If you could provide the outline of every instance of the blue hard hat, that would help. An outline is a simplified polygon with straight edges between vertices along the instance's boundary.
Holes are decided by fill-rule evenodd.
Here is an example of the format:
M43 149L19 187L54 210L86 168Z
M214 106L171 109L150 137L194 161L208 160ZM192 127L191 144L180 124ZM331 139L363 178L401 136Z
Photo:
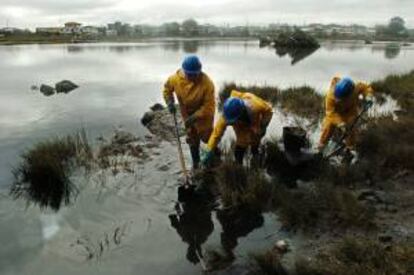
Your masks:
M239 98L234 97L230 97L224 102L223 111L224 117L226 121L227 124L233 124L239 119L242 114L245 107L245 104L243 100Z
M194 55L190 55L192 56L187 56L184 60L182 64L182 68L185 74L188 75L197 75L201 72L202 66L202 65L198 57Z
M354 89L355 85L352 79L348 77L344 77L336 84L334 94L337 99L342 99L347 97L351 95Z

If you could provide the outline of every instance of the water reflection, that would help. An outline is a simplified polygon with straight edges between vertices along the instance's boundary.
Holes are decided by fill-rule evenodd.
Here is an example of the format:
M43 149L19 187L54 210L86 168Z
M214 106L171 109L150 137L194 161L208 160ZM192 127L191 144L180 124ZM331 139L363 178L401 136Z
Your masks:
M276 50L276 54L280 57L287 55L292 59L291 61L291 65L295 65L297 63L313 54L318 48L293 48L281 47L277 47Z
M204 47L209 47L207 46L213 42L206 41L192 40L184 40L182 41L174 41L162 44L162 48L167 51L178 52L181 50L185 53L189 54L193 53L197 53L201 44L202 43Z
M261 227L264 223L264 219L262 214L260 211L251 209L244 207L221 210L218 210L216 214L217 218L221 224L223 230L220 237L221 239L221 244L228 257L234 259L234 250L238 244L238 239L246 236L254 230Z
M178 52L180 51L181 46L179 41L174 41L170 43L166 43L162 44L162 47L165 51Z
M211 213L212 209L211 206L195 200L184 203L176 203L176 214L169 215L171 225L176 231L183 241L188 244L186 255L187 260L192 263L196 264L203 260L203 255L202 246L214 230L214 226Z
M399 53L400 55L401 49L399 45L390 44L385 47L385 51L384 54L385 58L389 59L393 59L397 57L398 57Z
M324 43L323 47L328 51L346 50L349 51L353 52L364 49L366 46L366 45L360 42L356 41L349 42L337 41L329 41L331 42Z
M200 44L199 41L195 40L192 40L188 41L184 41L183 44L183 49L185 53L196 53L198 50Z

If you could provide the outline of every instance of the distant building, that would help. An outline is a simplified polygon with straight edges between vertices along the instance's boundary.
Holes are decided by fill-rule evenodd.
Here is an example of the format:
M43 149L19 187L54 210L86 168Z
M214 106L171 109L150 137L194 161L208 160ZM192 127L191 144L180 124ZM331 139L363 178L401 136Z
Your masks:
M0 29L0 33L7 34L13 34L20 31L20 30L16 28L7 27L5 28Z
M64 28L62 27L40 27L36 28L36 33L39 34L60 34L62 33Z
M62 33L67 34L77 34L81 33L81 24L76 22L68 22L66 23L65 24L65 28L64 26L63 31Z
M81 32L88 35L99 35L100 33L100 32L99 28L92 26L85 26L81 28Z
M106 32L106 36L113 37L117 36L118 34L118 32L116 30L112 29L107 29Z

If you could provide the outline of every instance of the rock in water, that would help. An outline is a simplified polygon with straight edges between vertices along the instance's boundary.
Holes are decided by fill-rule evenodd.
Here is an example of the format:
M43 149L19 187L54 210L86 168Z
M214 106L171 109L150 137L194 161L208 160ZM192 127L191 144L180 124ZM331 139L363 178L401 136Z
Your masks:
M40 88L40 92L42 93L46 96L50 96L54 94L55 93L55 89L51 86L43 84L42 84Z
M75 89L79 87L79 86L70 81L66 80L64 80L55 84L56 92L59 93L68 93Z
M151 107L149 108L153 111L161 111L165 109L166 108L162 105L158 103L155 104Z
M151 107L151 111L145 113L141 119L141 123L146 127L147 127L150 132L156 136L164 140L171 141L176 141L175 127L173 117L166 107L161 109L157 106L161 104L157 104ZM180 112L177 112L177 118L180 136L185 135L185 129L184 124L181 117Z

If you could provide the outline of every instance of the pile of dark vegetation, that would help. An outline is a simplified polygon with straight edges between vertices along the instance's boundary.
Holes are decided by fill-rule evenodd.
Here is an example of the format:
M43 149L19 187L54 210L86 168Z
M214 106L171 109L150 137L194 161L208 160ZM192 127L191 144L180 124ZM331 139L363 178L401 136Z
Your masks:
M272 199L274 210L278 215L283 225L288 229L294 230L299 229L307 231L311 231L316 228L320 230L334 228L340 228L344 229L351 228L370 229L375 227L375 208L360 201L353 192L346 188L335 186L331 183L325 182L316 182L312 184L309 182L309 186L295 189L288 189L285 185L276 183Z
M295 87L283 90L276 87L264 86L265 87L253 86L240 86L233 83L230 83L225 85L220 94L222 104L223 100L229 97L232 90L234 90L253 93L261 98L281 107L282 109L299 116L314 120L320 119L323 111L323 97L314 89L308 86Z
M320 252L315 258L309 259L298 259L296 263L296 275L321 275L328 274L345 275L360 274L373 275L382 274L386 275L405 274L413 274L414 270L414 247L412 243L386 245L378 241L365 238L347 237L329 249Z
M36 144L29 150L22 154L22 161L18 167L13 170L15 179L11 189L11 193L14 198L24 198L29 202L37 204L42 208L49 207L57 212L63 203L67 205L71 202L71 198L77 193L77 188L72 182L70 178L73 168L81 166L89 169L90 161L93 157L92 150L88 142L85 131L81 131L79 134L62 138L56 138Z
M284 255L274 248L259 254L253 255L254 274L279 275L295 274L296 275L325 275L329 274L342 275L351 275L356 274L373 275L384 274L382 275L411 274L414 272L414 246L409 243L386 244L368 238L348 236L341 240L318 252L315 256L307 257L300 256L295 259L294 268L288 268L283 260Z

